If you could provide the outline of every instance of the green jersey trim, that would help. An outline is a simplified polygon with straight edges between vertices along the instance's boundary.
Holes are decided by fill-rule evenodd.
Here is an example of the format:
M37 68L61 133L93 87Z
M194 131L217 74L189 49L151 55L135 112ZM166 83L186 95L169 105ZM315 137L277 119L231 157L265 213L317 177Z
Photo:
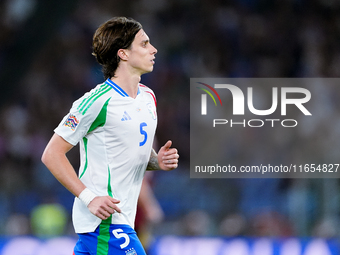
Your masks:
M87 111L98 98L106 93L111 90L111 87L108 85L104 83L96 90L87 97L83 99L83 100L79 106L77 108L82 115L84 115Z
M109 196L113 197L111 185L111 174L109 166L108 169L108 192Z
M109 98L105 103L102 108L98 115L90 127L88 131L88 133L89 133L94 130L98 127L100 127L104 126L106 122L107 112L107 107L109 102L111 98Z
M79 178L80 180L81 178L84 174L87 169L88 163L87 149L87 145L88 139L85 137L83 137L83 140L85 152L85 163L84 168Z
M112 98L109 98L105 103L102 108L100 112L95 120L92 124L88 132L88 133L92 131L98 127L100 127L104 126L106 122L107 108L109 101ZM87 148L88 139L85 137L83 137L83 140L85 152L85 163L84 168L79 178L79 179L83 176L87 169L88 163L88 154L87 156L88 146Z

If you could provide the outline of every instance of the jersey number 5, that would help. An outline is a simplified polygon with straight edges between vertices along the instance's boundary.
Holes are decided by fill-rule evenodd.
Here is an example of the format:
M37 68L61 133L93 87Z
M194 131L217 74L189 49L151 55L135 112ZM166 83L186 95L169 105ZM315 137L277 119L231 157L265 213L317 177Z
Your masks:
M130 240L129 236L125 233L119 233L124 231L121 229L116 229L112 231L113 235L118 239L123 238L125 238L125 242L124 243L120 245L121 249L122 249L128 246L130 242Z
M146 143L147 139L147 133L144 129L143 131L143 128L148 125L144 122L143 121L140 125L140 133L144 136L144 140L138 144L140 145L138 146L142 146Z

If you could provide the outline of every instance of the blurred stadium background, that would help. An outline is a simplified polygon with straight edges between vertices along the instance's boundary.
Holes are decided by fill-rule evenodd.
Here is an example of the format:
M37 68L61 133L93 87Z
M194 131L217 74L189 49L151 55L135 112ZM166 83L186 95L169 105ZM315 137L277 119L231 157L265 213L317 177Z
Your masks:
M92 35L99 24L114 16L128 16L140 21L158 51L154 71L142 77L142 82L154 90L158 99L159 126L157 132L157 142L162 145L169 137L180 152L180 168L169 173L153 173L150 183L164 214L162 221L147 224L144 235L154 237L147 248L154 255L196 254L269 255L318 255L339 254L339 179L189 179L189 77L340 77L340 0L137 0L129 1L89 0L60 0L56 1L34 0L0 0L0 7L0 211L0 254L20 255L20 249L31 250L34 255L50 254L62 247L68 250L54 254L67 254L75 238L70 218L73 196L58 183L40 161L41 154L54 129L70 107L72 102L103 79L100 68L91 54ZM304 149L311 159L317 154L326 155L328 151L314 151L315 146L322 146L324 134L310 128L308 136L313 142ZM325 117L340 118L339 95L326 90L320 92L334 99L325 105ZM279 153L287 153L304 146L302 138L298 143L283 146ZM77 147L68 154L76 169L79 165ZM335 131L330 142L338 143L340 135ZM243 146L251 148L251 139ZM339 158L336 151L332 151L333 158ZM268 158L276 154L273 148Z

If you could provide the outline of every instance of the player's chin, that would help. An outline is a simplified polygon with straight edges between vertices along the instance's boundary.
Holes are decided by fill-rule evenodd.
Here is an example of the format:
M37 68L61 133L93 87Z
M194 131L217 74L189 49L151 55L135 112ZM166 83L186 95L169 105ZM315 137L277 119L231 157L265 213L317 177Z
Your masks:
M149 73L153 71L153 66L147 69L145 69L142 71L142 75L143 74Z

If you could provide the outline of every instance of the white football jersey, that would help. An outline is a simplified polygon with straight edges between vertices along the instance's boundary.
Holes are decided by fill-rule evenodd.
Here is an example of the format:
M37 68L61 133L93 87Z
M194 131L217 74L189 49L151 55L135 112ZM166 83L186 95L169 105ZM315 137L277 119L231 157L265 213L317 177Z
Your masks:
M73 146L80 142L80 154L81 162L79 172L79 178L93 193L99 196L109 195L121 201L118 205L122 212L113 214L111 224L127 224L134 228L134 223L138 198L143 178L150 156L157 123L156 100L153 91L140 83L137 98L130 98L126 92L109 79L100 84L73 103L71 110L63 119L54 131ZM85 205L79 199L75 197L72 216L76 233L93 232L102 220L92 214Z

